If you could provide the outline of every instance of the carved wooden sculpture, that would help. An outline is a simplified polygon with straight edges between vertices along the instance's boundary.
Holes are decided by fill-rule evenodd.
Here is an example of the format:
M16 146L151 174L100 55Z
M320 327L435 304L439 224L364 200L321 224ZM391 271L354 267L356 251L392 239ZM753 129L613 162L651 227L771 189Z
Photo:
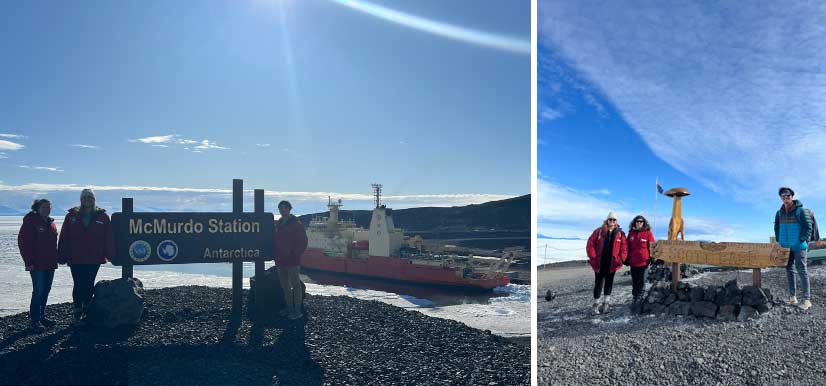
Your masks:
M681 200L683 196L691 195L686 188L672 188L664 193L665 195L673 198L672 216L669 223L668 238L670 240L676 240L679 233L680 237L680 240L684 240L684 222L681 213L681 207L682 205Z

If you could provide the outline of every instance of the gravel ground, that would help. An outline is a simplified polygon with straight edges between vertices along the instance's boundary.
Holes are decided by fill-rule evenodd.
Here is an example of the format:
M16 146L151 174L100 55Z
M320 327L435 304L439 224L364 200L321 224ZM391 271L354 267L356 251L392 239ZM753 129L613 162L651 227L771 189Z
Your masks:
M231 289L189 286L146 291L146 312L137 327L110 330L70 327L70 304L50 305L47 314L59 324L42 334L33 335L26 332L28 313L0 318L0 384L17 385L301 385L440 385L445 384L530 385L530 348L453 321L431 317L378 302L342 297L309 296L305 301L307 317L299 321L284 321L264 326L254 325L248 320L234 321L231 317Z
M661 385L826 385L826 366L821 354L826 348L826 287L826 266L809 266L814 308L808 312L789 305L779 304L758 319L745 322L724 322L694 317L635 315L630 312L631 289L630 276L616 275L612 299L615 306L611 313L597 316L591 315L593 273L589 268L564 266L539 272L538 329L538 379L540 385ZM751 271L735 272L707 272L689 280L701 285L722 285L736 277L740 286L751 284ZM784 268L763 269L763 285L776 295L786 297L786 276ZM551 302L545 301L544 294L549 288L557 295Z

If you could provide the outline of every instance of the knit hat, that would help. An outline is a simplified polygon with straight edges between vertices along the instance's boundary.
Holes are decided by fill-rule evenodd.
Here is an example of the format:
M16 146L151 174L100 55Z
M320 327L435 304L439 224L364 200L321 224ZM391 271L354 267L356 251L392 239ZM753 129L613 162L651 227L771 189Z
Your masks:
M610 211L607 216L606 219L606 220L611 219L617 219L616 213L612 211Z
M87 189L83 189L80 196L81 200L85 197L88 196L94 199L95 197L95 196L94 192L90 189L86 188Z

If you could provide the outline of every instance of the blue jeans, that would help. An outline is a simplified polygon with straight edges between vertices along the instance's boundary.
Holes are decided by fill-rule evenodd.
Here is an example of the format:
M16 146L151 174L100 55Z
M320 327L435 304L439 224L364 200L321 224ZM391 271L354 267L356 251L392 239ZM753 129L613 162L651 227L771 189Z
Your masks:
M32 295L30 305L30 318L32 323L38 322L45 317L45 310L49 293L52 286L55 270L39 270L37 271L30 271L33 287Z
M801 251L790 251L788 262L786 267L788 286L790 296L796 296L797 289L794 275L796 270L799 276L800 285L803 299L810 301L811 297L807 267L807 253L806 249Z

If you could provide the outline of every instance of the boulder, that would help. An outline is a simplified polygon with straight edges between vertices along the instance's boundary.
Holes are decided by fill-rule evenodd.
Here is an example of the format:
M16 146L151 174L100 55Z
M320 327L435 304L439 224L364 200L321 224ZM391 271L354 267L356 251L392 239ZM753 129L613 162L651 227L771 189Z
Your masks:
M548 301L552 301L556 296L555 292L554 292L549 289L546 292L545 296L545 300Z
M754 307L764 304L768 303L769 299L761 288L759 288L752 286L748 286L743 288L742 304Z
M690 315L691 311L691 303L687 301L678 301L671 304L668 308L668 313L672 315Z
M714 286L710 286L705 288L704 293L703 300L709 302L713 302L716 300L718 292L720 292L722 288Z
M705 290L704 288L700 287L692 287L690 291L690 298L691 302L698 302L703 301Z
M749 319L755 318L759 316L757 309L754 308L750 306L743 306L741 309L737 319L741 321L745 321Z
M734 321L737 317L737 313L739 310L739 305L728 304L719 306L719 311L717 315L718 319L726 321Z
M741 290L737 286L736 280L732 280L727 283L723 288L718 291L716 296L715 301L718 305L739 305L741 302Z
M715 303L707 301L700 301L692 303L691 308L692 314L698 317L714 318L716 315L718 306Z
M677 295L673 293L671 293L664 299L662 303L667 306L673 303L677 300Z
M110 328L126 325L136 325L140 320L144 310L144 289L141 281L135 278L122 278L113 280L101 280L94 287L93 298L86 312L86 320L91 325Z
M645 303L643 306L643 313L650 314L655 314L653 315L661 314L665 312L665 307L663 304L659 303Z
M285 307L284 294L278 275L277 267L274 266L264 271L262 278L256 276L250 277L250 289L247 301L247 313L249 318L255 320L257 311L256 302L256 287L261 286L262 291L262 296L260 300L262 307L262 312L260 321L275 321L281 317L277 314ZM306 286L302 281L301 285L304 292L304 296L306 299Z

